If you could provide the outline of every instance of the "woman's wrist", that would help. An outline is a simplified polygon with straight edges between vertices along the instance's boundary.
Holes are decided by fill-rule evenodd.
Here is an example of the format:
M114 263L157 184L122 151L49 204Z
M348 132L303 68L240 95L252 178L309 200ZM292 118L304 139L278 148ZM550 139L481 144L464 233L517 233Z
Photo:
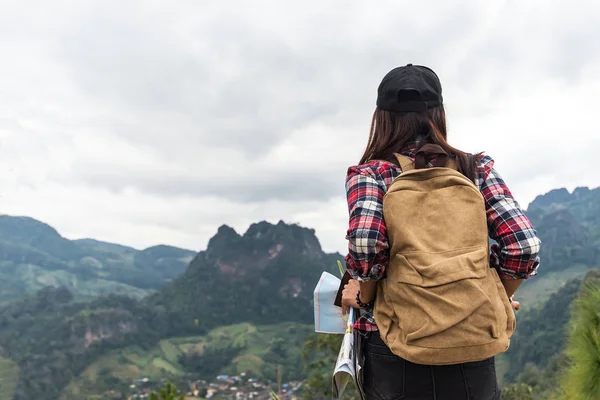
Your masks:
M357 292L356 301L359 307L363 309L370 310L373 308L374 304L374 300L372 300L369 302L365 303L361 301L361 296L360 298L361 292L360 290Z

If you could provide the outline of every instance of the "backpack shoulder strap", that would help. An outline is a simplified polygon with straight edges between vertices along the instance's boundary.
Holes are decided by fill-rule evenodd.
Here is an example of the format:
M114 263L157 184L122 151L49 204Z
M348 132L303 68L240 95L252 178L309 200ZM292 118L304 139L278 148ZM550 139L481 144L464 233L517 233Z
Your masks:
M457 163L455 158L449 158L446 164L446 167L455 170L459 171L458 170Z
M394 155L398 161L399 165L401 168L402 172L406 172L415 169L415 163L410 158L405 156L398 153L394 153ZM458 170L456 159L452 157L453 158L448 158L446 164L445 162L445 167L455 170Z
M403 173L414 169L415 165L413 161L409 158L405 156L398 153L394 153L394 155L398 161L399 164Z

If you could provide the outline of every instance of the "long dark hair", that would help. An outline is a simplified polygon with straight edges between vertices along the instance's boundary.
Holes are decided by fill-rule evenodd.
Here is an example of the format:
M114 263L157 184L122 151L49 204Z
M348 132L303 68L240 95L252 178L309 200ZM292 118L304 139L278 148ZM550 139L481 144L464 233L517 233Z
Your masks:
M471 155L453 147L447 142L447 134L445 112L442 105L422 112L410 112L403 115L395 114L376 108L373 117L369 139L366 149L361 159L360 164L366 163L372 160L383 160L398 164L393 153L399 153L403 147L412 142L419 141L418 146L428 143L436 144L442 147L450 157L455 159L458 171L473 181L475 181L477 162L479 154Z

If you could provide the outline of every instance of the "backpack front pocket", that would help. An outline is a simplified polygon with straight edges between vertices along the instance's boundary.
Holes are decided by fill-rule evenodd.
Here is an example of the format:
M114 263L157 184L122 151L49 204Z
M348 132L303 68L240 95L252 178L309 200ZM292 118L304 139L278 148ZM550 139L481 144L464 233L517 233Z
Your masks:
M440 349L487 344L499 337L499 320L495 304L496 291L490 288L487 271L481 268L482 262L487 256L487 249L477 248L468 248L436 255L428 254L397 254L394 263L396 288L388 290L386 294L389 300L394 306L394 310L408 345Z

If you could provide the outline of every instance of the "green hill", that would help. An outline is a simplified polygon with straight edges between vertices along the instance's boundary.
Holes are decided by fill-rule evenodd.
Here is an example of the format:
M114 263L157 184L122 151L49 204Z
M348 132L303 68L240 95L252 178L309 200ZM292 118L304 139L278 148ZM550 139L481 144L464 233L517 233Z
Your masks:
M187 376L194 380L201 379L212 380L218 375L240 375L245 372L249 376L276 381L277 377L276 365L282 365L283 379L294 378L303 375L302 367L301 348L312 329L312 325L302 325L294 323L284 323L266 326L256 326L246 323L218 328L202 336L183 337L163 340L151 348L145 349L135 345L109 352L90 365L74 380L65 389L61 399L77 398L83 400L88 396L120 388L125 392L131 383L143 377L153 382L159 382L163 379L174 381L184 381Z
M527 212L542 241L539 275L525 282L518 291L517 295L525 309L542 305L558 288L571 279L583 278L589 269L600 267L600 189L578 188L571 193L564 189L558 189L537 197L529 206Z
M573 332L573 310L576 303L581 296L585 296L585 287L595 287L600 289L600 270L590 270L583 279L569 281L541 307L530 311L519 318L518 327L513 338L509 351L502 357L502 361L505 383L516 383L506 387L506 396L502 398L515 399L525 398L533 400L563 399L564 389L561 385L564 381L565 374L573 363L567 352L568 335ZM592 365L597 365L598 360L593 358L591 354L589 360ZM586 337L593 343L599 344L594 337ZM593 316L597 322L598 315ZM585 353L583 357L587 359Z
M581 287L582 279L575 279L566 283L556 292L541 307L532 309L525 313L518 315L518 327L511 341L511 346L506 355L510 364L506 377L508 381L514 381L528 363L534 364L541 368L545 366L553 356L561 351L565 345L567 331L566 326L570 316L571 306Z
M77 298L84 299L113 293L140 298L154 291L182 273L195 255L195 252L167 246L158 246L140 251L132 248L88 239L71 241L63 237L53 228L41 222L25 217L0 216L0 302L9 301L49 286L57 287L62 286L69 288Z
M544 272L561 271L569 266L580 265L594 267L600 265L600 187L593 190L586 188L579 188L570 193L564 189L554 190L543 196L539 196L530 204L527 213L538 231L543 244L542 249L543 264Z

